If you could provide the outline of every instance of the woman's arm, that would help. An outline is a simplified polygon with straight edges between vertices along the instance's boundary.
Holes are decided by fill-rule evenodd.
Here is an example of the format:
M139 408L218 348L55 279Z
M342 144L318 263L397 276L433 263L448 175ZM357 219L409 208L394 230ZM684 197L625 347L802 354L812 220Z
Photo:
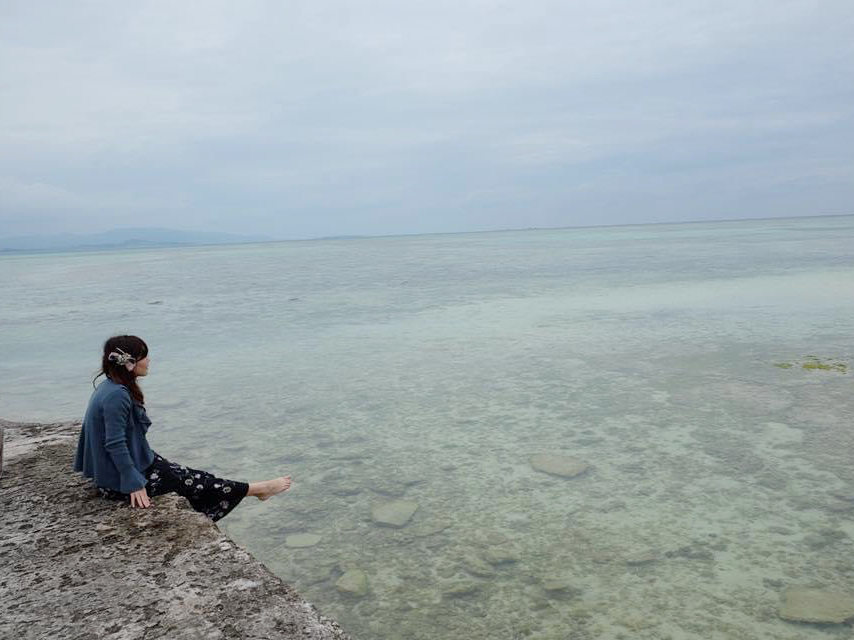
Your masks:
M146 483L144 476L137 470L131 457L127 445L127 431L132 406L132 402L129 392L123 388L105 397L103 405L103 414L105 426L105 448L120 474L120 492L129 494L144 488Z

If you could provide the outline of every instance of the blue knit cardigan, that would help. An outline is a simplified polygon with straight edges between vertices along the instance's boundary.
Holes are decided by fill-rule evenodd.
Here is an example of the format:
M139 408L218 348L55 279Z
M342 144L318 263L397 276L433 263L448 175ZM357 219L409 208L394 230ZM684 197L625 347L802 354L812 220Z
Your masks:
M146 433L151 423L146 414L144 407L133 400L127 387L106 378L93 392L86 411L78 444L74 468L93 480L96 486L113 489L127 494L145 487L146 481L143 472L154 461L154 455L146 439Z

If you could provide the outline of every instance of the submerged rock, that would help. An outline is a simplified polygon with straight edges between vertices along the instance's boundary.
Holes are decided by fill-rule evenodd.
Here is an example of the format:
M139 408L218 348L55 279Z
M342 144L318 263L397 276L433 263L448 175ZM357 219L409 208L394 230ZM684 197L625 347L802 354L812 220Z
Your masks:
M491 565L478 557L469 556L464 558L461 563L463 569L474 576L482 578L491 578L497 574Z
M367 576L364 571L357 569L351 569L343 574L336 583L336 587L339 592L354 596L361 597L367 594L368 587Z
M373 506L371 510L371 516L374 522L380 525L395 527L402 527L406 525L417 510L419 506L417 502L409 500L397 500Z
M554 454L537 454L530 457L529 462L534 469L541 472L562 477L571 478L579 475L583 473L589 468L589 464L581 460L566 456Z
M659 559L658 552L651 550L646 550L633 553L627 556L625 560L627 565L637 567L651 564L655 562Z
M497 531L481 530L477 530L470 534L469 540L473 544L482 547L486 547L494 545L500 545L506 543L511 539L503 533Z
M694 544L692 545L686 545L674 550L668 551L663 554L668 558L685 558L691 560L714 561L714 554L702 544Z
M482 589L482 585L478 582L466 580L459 580L443 585L441 591L444 598L453 598L473 595Z
M570 580L562 576L547 576L541 580L541 586L546 593L553 597L562 596L571 597L575 597L581 594L582 590L574 586Z
M846 594L812 589L794 588L787 590L784 595L784 600L779 611L780 617L787 620L818 623L842 623L854 618L854 598Z
M505 547L490 547L483 552L482 556L485 561L494 566L508 564L518 561L519 557L517 553L513 550Z
M657 626L661 624L661 620L638 613L629 613L621 616L617 619L617 623L631 631L637 632Z
M285 541L285 546L292 548L302 548L314 546L321 540L321 536L315 534L305 533L300 533L286 536Z

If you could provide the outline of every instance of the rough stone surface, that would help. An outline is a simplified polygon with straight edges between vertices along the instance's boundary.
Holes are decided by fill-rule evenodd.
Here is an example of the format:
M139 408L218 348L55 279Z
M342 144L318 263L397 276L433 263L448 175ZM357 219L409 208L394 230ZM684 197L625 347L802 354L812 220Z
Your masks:
M64 423L45 425L0 422L6 433L4 473L0 485L0 638L31 639L43 638L125 640L166 638L235 640L262 639L344 640L349 638L336 623L321 616L318 611L203 516L187 508L184 499L168 496L154 498L155 508L135 509L98 499L88 482L71 471L79 425Z
M529 461L531 465L535 470L557 476L571 478L579 475L585 472L589 467L586 462L566 456L554 454L538 454L530 457Z
M854 618L854 598L847 594L811 589L793 588L786 591L779 613L782 618L795 621L819 623L843 623Z
M336 586L339 592L360 597L367 594L368 586L367 576L364 572L358 569L351 569L343 574L337 581Z
M374 506L371 511L372 519L378 524L386 526L398 527L402 527L406 525L418 509L418 503L410 500L397 500L380 504Z

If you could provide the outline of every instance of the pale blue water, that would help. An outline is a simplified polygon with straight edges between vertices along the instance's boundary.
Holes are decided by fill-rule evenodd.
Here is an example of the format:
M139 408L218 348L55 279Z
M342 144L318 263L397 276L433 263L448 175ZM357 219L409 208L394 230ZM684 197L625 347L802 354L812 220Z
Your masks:
M777 606L786 588L804 586L854 594L854 471L851 467L854 288L854 216L696 224L313 241L237 246L0 257L0 416L18 421L79 418L87 401L102 342L110 334L128 332L144 336L151 349L151 374L144 382L155 450L170 458L239 478L260 479L287 470L296 480L291 494L263 504L247 502L221 523L226 530L359 638L845 638L850 626L806 626L780 619ZM571 480L542 474L529 465L529 456L547 451L583 458L592 468ZM371 508L398 495L420 506L402 529L383 528L371 521ZM358 598L337 593L337 577L352 567L367 573L368 594ZM285 536L312 532L322 538L313 548L289 548ZM848 370L808 370L809 355L848 366ZM514 561L491 564L497 549Z

